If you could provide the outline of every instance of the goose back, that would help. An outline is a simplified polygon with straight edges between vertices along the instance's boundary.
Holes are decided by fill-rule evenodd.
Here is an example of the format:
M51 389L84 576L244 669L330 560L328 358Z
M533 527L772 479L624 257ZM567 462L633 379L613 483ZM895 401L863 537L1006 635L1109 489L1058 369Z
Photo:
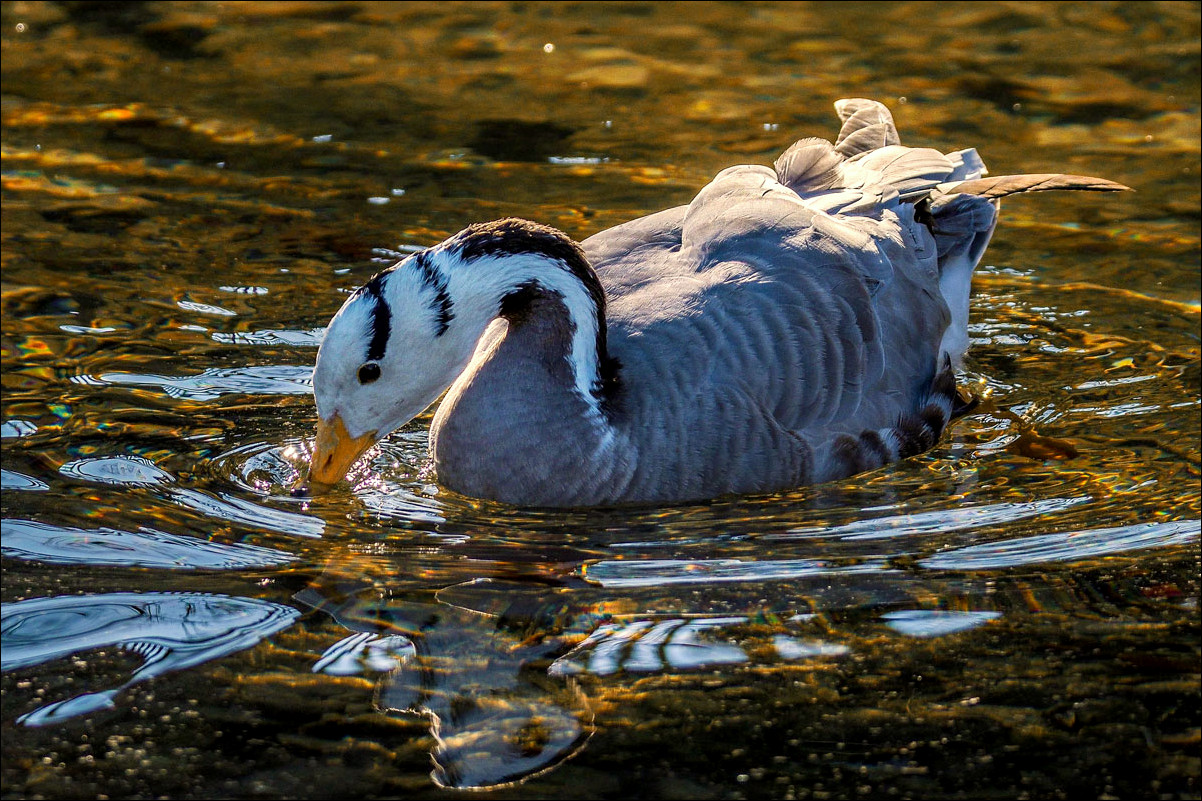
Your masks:
M489 328L467 370L451 388L430 429L434 463L443 482L459 491L517 503L560 506L695 500L725 494L769 491L843 477L929 448L951 418L956 401L954 370L966 346L970 277L996 226L999 196L1054 187L1114 191L1122 185L1075 176L1009 176L984 181L985 167L973 149L942 153L932 149L902 147L889 111L875 101L852 99L835 104L843 125L836 142L800 139L769 167L736 165L721 172L690 203L615 226L580 243L604 290L609 359L618 366L597 415L560 374L568 358L572 317L554 293L534 292L524 309Z

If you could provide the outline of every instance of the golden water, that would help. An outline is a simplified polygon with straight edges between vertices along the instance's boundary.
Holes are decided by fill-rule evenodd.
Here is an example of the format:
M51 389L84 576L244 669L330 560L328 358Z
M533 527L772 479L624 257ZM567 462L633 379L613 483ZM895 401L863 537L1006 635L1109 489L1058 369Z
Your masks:
M446 795L439 785L482 786L503 797L1197 797L1199 790L1199 6L1195 3L713 3L11 3L0 6L3 65L3 673L0 695L6 797ZM481 502L442 490L424 471L426 416L389 438L343 489L312 503L287 496L315 420L308 379L323 325L388 254L433 244L469 222L516 214L561 227L575 238L689 199L715 171L734 163L767 163L798 136L834 136L833 100L869 96L891 105L905 144L978 149L994 173L1064 171L1116 179L1138 190L1121 196L1050 195L1011 200L975 283L968 385L985 399L926 455L848 481L769 496L643 510L547 512Z

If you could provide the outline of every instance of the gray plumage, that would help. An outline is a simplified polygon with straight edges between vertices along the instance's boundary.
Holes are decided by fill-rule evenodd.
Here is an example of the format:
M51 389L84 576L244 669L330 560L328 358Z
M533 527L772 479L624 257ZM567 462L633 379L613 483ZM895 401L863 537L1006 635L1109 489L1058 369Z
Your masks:
M968 293L972 269L981 257L997 219L997 196L1043 188L1125 188L1105 181L1062 176L983 178L984 166L973 149L944 154L932 149L902 147L889 110L872 100L844 100L835 105L843 124L835 145L821 139L801 139L768 166L737 166L722 171L689 204L634 220L586 239L580 244L605 293L599 374L591 397L573 376L573 314L563 296L534 280L506 296L469 363L445 396L431 428L432 459L440 482L464 494L526 505L573 506L687 501L734 493L767 492L846 476L930 448L950 419L956 403L954 371L967 345ZM472 242L566 237L542 226L511 220L467 230L440 246L452 254L466 252ZM552 248L562 261L575 261L561 242ZM505 269L503 258L477 269Z

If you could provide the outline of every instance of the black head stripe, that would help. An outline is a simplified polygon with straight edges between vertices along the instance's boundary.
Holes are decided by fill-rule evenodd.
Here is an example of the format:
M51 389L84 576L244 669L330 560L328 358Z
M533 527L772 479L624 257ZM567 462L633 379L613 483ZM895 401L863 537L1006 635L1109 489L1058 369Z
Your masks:
M370 317L371 336L366 355L366 361L378 361L383 359L391 331L391 313L388 305L383 296L383 283L390 271L385 271L373 277L357 291L355 295L361 295L372 302Z
M435 336L440 336L445 333L454 317L453 302L447 290L447 279L445 275L436 269L430 258L428 251L422 251L415 256L415 265L424 284L434 292L434 297L431 303L431 309L435 314L437 330Z
M580 247L567 235L555 228L519 218L506 218L498 220L470 225L454 238L464 258L469 259L491 256L531 253L543 254L562 262L574 273L593 273Z

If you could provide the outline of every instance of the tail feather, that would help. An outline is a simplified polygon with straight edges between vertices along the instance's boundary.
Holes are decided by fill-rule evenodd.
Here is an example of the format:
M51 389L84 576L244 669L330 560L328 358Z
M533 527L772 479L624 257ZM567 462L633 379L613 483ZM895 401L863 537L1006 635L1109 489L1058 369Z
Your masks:
M1108 192L1115 191L1131 191L1130 187L1119 183L1100 178L1067 174L1021 174L981 178L953 183L943 184L939 188L944 194L969 194L990 199L995 199L1018 193L1059 190L1075 190Z
M860 98L841 99L835 103L836 112L843 124L835 144L835 150L846 157L884 147L900 144L900 139L891 113L886 106L877 101Z
M955 366L960 367L969 344L968 323L972 274L983 255L996 225L999 201L970 194L945 194L920 202L916 218L925 223L935 242L939 269L939 287L950 312L950 321L940 345L941 352L948 355Z
M919 217L926 223L936 242L940 272L940 289L949 307L951 322L941 343L941 351L949 355L955 365L959 366L968 347L967 320L972 273L987 247L996 223L999 199L1008 195L1028 192L1058 190L1121 191L1130 189L1122 184L1098 178L1064 174L1029 174L978 178L941 184L927 199L919 201Z
M891 111L879 102L860 98L838 100L834 105L842 125L835 145L816 139L800 140L783 154L775 164L778 181L802 195L826 193L809 199L812 206L828 213L856 214L898 201L913 204L915 220L925 225L934 239L938 259L940 291L952 316L939 348L955 367L960 366L970 340L967 329L972 275L989 242L997 222L1000 197L1036 191L1067 190L1108 192L1130 190L1126 185L1100 178L1067 174L1032 174L989 177L986 166L974 148L944 153L932 149L902 147Z

